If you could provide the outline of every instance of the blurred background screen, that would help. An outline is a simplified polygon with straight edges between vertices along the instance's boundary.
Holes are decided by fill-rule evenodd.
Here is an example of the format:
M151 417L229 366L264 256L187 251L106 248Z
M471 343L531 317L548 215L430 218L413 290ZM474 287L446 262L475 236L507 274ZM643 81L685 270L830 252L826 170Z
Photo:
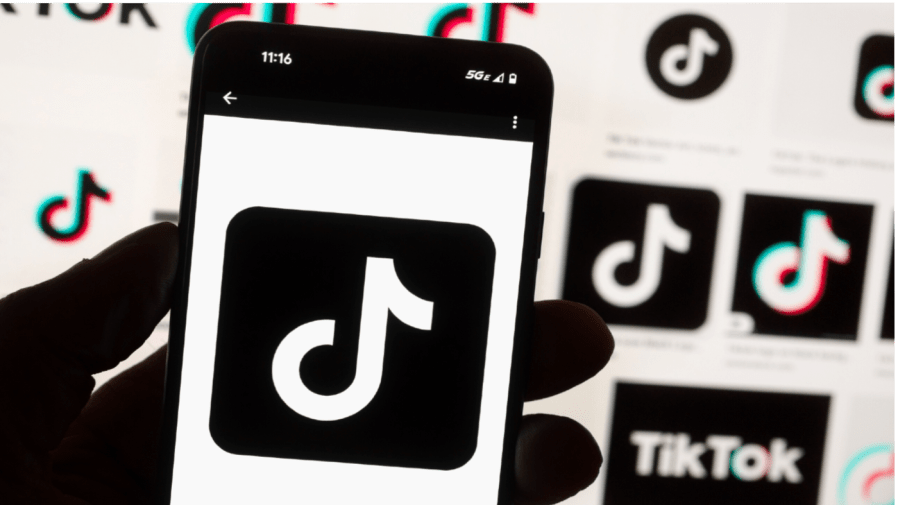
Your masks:
M177 221L191 64L195 43L210 26L233 20L256 20L506 42L528 46L545 58L554 73L556 88L537 299L566 298L592 306L611 325L618 347L606 371L573 391L526 406L526 411L568 415L588 427L602 446L606 461L598 481L568 502L579 504L894 504L894 268L894 7L890 4L823 5L295 4L90 4L0 4L0 100L0 295L52 277L132 231L160 220ZM97 376L99 384L166 342L167 322L163 321L148 343L120 368Z

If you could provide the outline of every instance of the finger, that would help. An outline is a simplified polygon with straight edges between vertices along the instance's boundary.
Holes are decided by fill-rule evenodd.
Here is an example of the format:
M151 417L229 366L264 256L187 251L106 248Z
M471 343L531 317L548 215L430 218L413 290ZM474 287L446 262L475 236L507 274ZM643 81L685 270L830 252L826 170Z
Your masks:
M167 222L141 229L117 242L90 260L84 260L54 279L17 292L0 301L0 444L10 451L0 464L7 467L11 475L46 475L47 452L57 446L67 428L88 400L94 385L92 374L112 368L142 344L168 309L177 259L177 228Z
M51 455L55 486L68 495L80 498L90 503L117 503L140 504L153 499L163 404L163 388L167 346L163 346L143 361L113 378L94 393L81 413L69 429L59 446Z
M557 503L576 494L594 481L597 476L603 460L598 445L586 428L569 418L544 414L523 416L517 441L515 460L515 503L519 505L540 505Z
M534 328L529 375L525 396L526 401L541 399L563 392L591 378L606 365L614 349L614 340L603 320L596 312L582 304L561 300L536 302L534 317Z

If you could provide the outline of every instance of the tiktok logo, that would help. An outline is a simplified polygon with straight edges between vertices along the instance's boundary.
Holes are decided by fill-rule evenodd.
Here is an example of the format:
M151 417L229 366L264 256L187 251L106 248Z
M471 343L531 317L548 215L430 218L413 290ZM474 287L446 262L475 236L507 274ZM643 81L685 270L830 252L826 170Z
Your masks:
M705 55L714 56L719 52L719 44L709 36L703 28L695 28L691 30L688 44L679 44L669 47L662 55L660 62L660 70L663 77L671 84L682 87L693 84L701 75L704 63ZM678 65L685 60L685 64L681 69Z
M606 472L605 505L651 504L690 505L711 503L733 505L782 504L817 504L819 493L830 398L822 395L787 394L757 391L712 389L618 382L613 391L614 405Z
M803 479L797 463L804 454L804 449L790 446L785 438L772 438L768 448L759 444L743 444L741 437L728 435L711 434L703 441L694 442L688 433L666 433L654 431L633 431L630 435L630 441L637 449L635 472L641 476L657 475L662 477L725 480L732 476L747 483L763 479L775 483L783 482L800 483ZM713 453L710 469L705 467L701 459L708 451Z
M752 320L746 327L756 333L842 339L854 339L856 335L872 214L872 206L752 195L746 195L733 306L736 317Z
M656 292L661 282L662 262L665 247L679 253L688 253L691 235L689 231L679 227L672 220L668 206L661 204L650 204L647 213L639 276L634 284L623 286L615 279L614 273L619 265L633 261L635 257L636 244L632 241L621 241L613 243L600 253L596 259L593 269L593 280L599 294L609 302L620 307L632 307L644 303Z
M213 439L224 450L235 454L449 470L465 464L476 451L496 250L488 234L474 225L255 207L241 211L231 220L226 234L209 429Z
M294 3L267 3L263 4L241 3L197 3L190 9L185 27L185 36L187 45L191 54L195 51L196 45L204 34L212 28L227 21L242 20L253 20L271 23L296 24L298 15L298 5ZM333 3L325 3L324 6L333 6Z
M876 444L864 448L853 455L843 470L839 480L837 505L877 505L894 504L895 495L894 490L895 457L893 444Z
M894 121L894 36L876 35L866 39L862 46L861 50L855 96L855 109L864 118Z
M661 90L674 97L682 99L694 99L706 96L720 87L728 76L732 63L733 55L729 40L722 28L709 18L692 14L677 16L666 21L657 28L649 40L646 51L646 62L650 77Z
M507 12L511 10L519 11L531 16L535 14L535 3L487 3L483 5L482 29L479 39L484 41L501 42L505 41L505 31ZM457 26L474 23L474 8L468 4L450 4L438 10L431 19L426 34L430 36L443 37L450 37Z
M880 117L885 118L894 118L894 66L882 65L871 70L865 79L862 89L862 93L864 101L868 108Z
M77 240L85 234L89 226L91 215L91 203L93 198L97 198L106 202L110 202L112 197L111 193L97 185L90 170L83 169L78 171L74 200L72 220L68 226L60 229L54 217L61 210L69 209L70 199L63 195L54 196L47 199L37 208L37 223L42 232L53 240L61 242L72 242Z
M275 388L286 404L296 412L308 418L324 421L333 421L354 415L371 402L378 390L382 377L388 315L391 313L410 326L422 330L430 330L432 319L432 303L419 298L408 291L396 274L392 259L368 257L367 262L362 307L358 355L355 378L351 385L343 392L335 395L320 395L310 390L299 377L299 364L304 356L317 346L333 346L335 320L323 319L303 324L287 335L278 347L274 356L272 373Z
M831 219L823 212L811 210L804 212L800 245L790 242L783 242L772 245L762 253L755 264L753 275L754 286L759 297L773 309L781 314L792 315L802 314L816 306L824 293L829 260L843 265L850 261L850 245L833 234ZM795 276L793 282L787 282L786 278L791 275Z
M720 199L711 191L655 186L588 179L579 183L574 192L563 292L563 298L586 304L598 311L608 323L641 325L695 330L703 323L706 316Z

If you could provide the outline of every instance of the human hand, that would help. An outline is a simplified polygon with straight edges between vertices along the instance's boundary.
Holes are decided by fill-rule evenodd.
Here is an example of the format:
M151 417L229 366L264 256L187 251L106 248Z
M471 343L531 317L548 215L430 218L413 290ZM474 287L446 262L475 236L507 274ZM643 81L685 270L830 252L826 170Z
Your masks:
M90 260L84 260L56 278L12 294L0 301L0 447L5 454L0 462L0 498L5 503L29 503L77 505L154 503L165 362L165 347L108 382L92 395L94 374L114 367L142 345L169 308L178 254L177 227L162 222L129 235ZM569 418L539 414L523 416L517 443L515 501L521 505L554 503L579 492L596 478L602 459L596 442L585 428ZM553 301L536 303L534 341L526 400L537 400L565 391L595 375L609 360L614 344L608 329L594 311L572 302Z

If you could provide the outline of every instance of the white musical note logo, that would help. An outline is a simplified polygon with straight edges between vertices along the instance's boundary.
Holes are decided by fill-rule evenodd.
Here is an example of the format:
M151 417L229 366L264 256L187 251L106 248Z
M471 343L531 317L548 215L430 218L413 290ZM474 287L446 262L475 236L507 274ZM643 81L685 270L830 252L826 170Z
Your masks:
M660 59L660 73L672 85L683 87L690 85L698 80L703 71L705 55L716 56L720 46L703 28L694 28L690 31L688 44L676 44L665 50ZM684 68L680 69L677 65L682 59L686 62Z
M631 307L639 305L648 300L657 290L661 279L663 256L665 247L680 253L687 253L690 247L691 233L677 225L670 216L669 206L662 204L649 204L647 211L647 217L644 235L639 276L632 285L622 285L616 280L614 273L618 266L634 260L636 244L632 241L619 241L608 246L597 256L592 269L593 282L598 294L611 304L621 307Z
M306 323L291 331L280 343L275 353L272 368L272 375L276 391L286 405L303 416L320 421L334 421L352 416L368 405L378 391L382 376L388 312L392 313L402 321L412 327L423 330L431 330L433 302L424 300L411 293L398 279L392 258L367 257L356 372L354 380L346 390L334 395L320 395L309 390L299 375L299 365L304 356L316 346L333 345L335 321L327 319L318 320Z
M848 242L837 237L833 232L830 217L822 211L808 210L803 216L800 246L790 242L780 242L769 247L758 257L753 270L753 282L755 291L762 300L775 311L787 315L797 315L808 311L820 301L825 288L829 260L843 265L850 261L850 247ZM787 285L785 279L792 272L796 277Z

